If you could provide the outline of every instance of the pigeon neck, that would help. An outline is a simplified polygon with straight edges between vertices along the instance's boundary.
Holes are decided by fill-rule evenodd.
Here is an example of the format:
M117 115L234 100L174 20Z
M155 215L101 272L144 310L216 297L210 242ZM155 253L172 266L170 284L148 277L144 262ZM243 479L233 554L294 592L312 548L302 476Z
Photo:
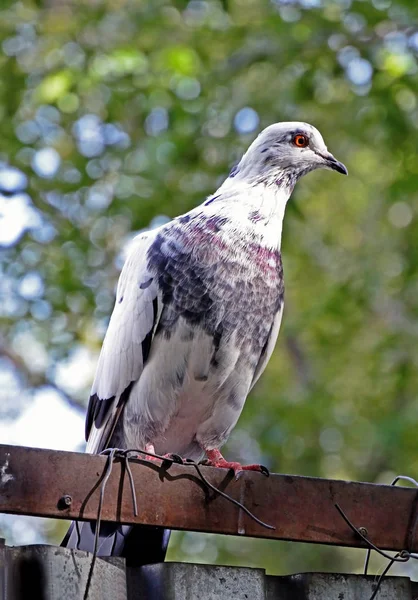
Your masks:
M239 177L233 178L229 177L219 189L215 197L221 201L223 206L223 212L234 221L238 222L239 229L245 231L250 235L260 239L263 245L272 249L280 249L283 221L286 205L291 193L288 186L273 184L267 184L263 181L249 181Z
M292 192L295 185L302 173L290 168L271 163L270 161L260 164L247 159L247 155L244 155L240 162L232 169L225 183L229 181L235 181L239 180L248 182L251 185L261 183L267 186L272 186L288 188L288 194Z

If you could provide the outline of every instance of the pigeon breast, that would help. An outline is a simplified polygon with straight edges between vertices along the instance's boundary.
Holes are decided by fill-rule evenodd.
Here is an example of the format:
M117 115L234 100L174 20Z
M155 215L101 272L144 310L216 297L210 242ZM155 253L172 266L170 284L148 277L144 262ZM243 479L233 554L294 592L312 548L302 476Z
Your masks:
M181 317L188 324L191 336L194 328L201 328L214 339L214 352L211 363L216 364L216 348L222 339L229 340L234 334L237 346L251 364L256 364L269 333L273 319L283 303L284 288L281 255L278 249L268 249L262 245L262 240L251 236L251 230L239 231L227 217L199 213L175 219L168 228L159 233L148 251L148 270L157 277L164 307L156 333L169 339Z

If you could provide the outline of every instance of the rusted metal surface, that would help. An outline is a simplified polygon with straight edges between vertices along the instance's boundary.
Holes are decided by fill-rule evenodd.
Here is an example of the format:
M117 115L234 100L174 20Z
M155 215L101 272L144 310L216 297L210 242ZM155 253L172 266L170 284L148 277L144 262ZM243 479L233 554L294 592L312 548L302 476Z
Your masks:
M132 460L131 465L137 497L139 513L137 517L133 516L132 497L127 474L121 462L117 461L107 483L102 515L104 520L162 526L178 529L358 547L364 547L364 542L348 527L334 506L337 502L355 526L366 528L370 540L381 549L418 551L418 542L415 535L416 509L418 494L417 489L274 474L267 478L258 473L246 472L237 482L225 470L202 466L202 471L211 483L242 503L258 517L274 526L275 530L268 530L255 523L238 508L225 499L206 489L191 466L174 465L165 473L154 463ZM106 457L11 446L0 446L0 512L70 519L96 519L101 477L106 466ZM62 501L66 497L71 497L69 504Z

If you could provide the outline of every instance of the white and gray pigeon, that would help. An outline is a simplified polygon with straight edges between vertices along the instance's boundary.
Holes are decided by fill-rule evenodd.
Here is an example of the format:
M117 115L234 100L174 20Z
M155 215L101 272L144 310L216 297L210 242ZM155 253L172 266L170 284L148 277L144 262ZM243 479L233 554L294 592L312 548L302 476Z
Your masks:
M248 394L266 367L277 339L283 312L284 283L280 249L283 218L287 202L298 179L312 170L324 168L347 174L347 168L330 154L319 131L303 121L272 124L262 131L218 190L198 207L158 228L138 235L120 275L115 306L102 348L90 399L86 423L87 452L98 453L109 447L145 449L159 454L172 453L196 460L206 457L209 464L219 467L260 470L258 465L243 466L225 461L220 451L237 422ZM99 555L136 555L136 563L163 561L168 537L162 530L139 527L125 527L104 523L100 529ZM74 527L64 542L68 547L92 550L94 525L85 522L77 535Z

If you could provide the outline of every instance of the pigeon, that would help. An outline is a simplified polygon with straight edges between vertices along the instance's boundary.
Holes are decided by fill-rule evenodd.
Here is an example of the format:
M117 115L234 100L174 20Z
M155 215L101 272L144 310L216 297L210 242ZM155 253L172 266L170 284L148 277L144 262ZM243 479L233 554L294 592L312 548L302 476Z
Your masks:
M248 394L264 371L274 348L282 319L284 300L284 283L280 247L285 208L296 183L303 175L321 167L347 175L347 168L329 152L319 131L311 125L301 122L282 122L271 125L261 132L216 192L195 208L156 229L142 233L135 238L118 283L115 305L103 344L89 402L86 421L87 452L99 453L108 448L137 448L161 455L175 454L216 467L231 469L238 473L244 470L262 470L261 465L243 465L225 460L220 451L237 422ZM98 537L98 556L126 556L134 565L164 561L170 532L159 528L102 523ZM71 527L63 543L67 547L93 551L95 524L87 522Z

